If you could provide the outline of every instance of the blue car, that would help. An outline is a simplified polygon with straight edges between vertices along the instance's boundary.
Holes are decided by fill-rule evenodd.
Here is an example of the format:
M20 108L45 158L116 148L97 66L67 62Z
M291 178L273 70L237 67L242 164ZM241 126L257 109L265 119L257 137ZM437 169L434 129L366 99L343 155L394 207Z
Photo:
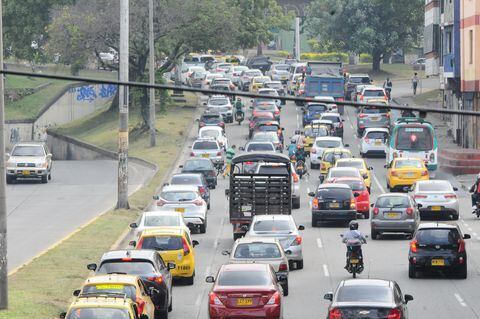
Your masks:
M322 113L323 113L329 110L327 104L315 102L310 102L304 107L303 112L304 112L303 119L303 126L310 124L314 120L320 119Z

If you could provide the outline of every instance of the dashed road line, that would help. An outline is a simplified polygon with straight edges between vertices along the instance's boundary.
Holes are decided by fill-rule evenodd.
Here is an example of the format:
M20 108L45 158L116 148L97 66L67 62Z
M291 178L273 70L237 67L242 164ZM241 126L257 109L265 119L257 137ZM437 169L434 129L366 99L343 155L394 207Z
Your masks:
M458 293L455 293L454 295L457 300L460 304L461 306L466 307L467 307L467 305Z
M203 294L199 294L196 299L195 304L196 307L199 307L201 305L201 301L203 296Z
M383 187L374 173L372 173L372 176L376 184L381 191L382 193L386 193L385 189Z
M320 238L317 238L317 244L318 248L323 248L323 244Z
M470 227L467 227L467 228L470 232L474 230Z
M217 247L219 243L219 238L216 238L214 242L213 247L214 249L217 248Z
M329 277L329 273L328 268L326 264L323 264L323 269L325 277Z
M207 266L205 272L205 276L206 276L210 275L211 271L211 266L209 266L211 265Z

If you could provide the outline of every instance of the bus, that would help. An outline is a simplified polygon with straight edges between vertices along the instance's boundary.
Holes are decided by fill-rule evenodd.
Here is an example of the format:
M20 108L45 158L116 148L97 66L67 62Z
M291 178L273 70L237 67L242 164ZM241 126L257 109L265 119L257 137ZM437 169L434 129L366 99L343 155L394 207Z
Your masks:
M419 158L424 160L429 172L433 172L437 170L438 166L438 158L437 154L438 150L438 144L434 128L432 124L420 118L398 118L391 131L389 142L387 148L387 166L395 157L402 157Z

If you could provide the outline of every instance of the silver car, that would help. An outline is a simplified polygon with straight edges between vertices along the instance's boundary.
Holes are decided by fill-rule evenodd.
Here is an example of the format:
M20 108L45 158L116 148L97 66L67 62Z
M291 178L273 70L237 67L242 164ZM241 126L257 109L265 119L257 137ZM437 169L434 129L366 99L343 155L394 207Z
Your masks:
M40 178L42 183L46 183L51 180L52 160L52 155L44 143L28 142L15 144L10 154L6 154L7 161L6 162L6 181L9 185L19 178Z
M363 107L357 116L357 130L358 136L361 136L366 128L385 128L389 129L391 124L390 119L390 113L388 109L384 109L375 107Z
M402 193L387 193L379 196L374 204L371 204L372 208L371 227L371 238L375 240L379 236L384 233L405 233L409 236L413 236L419 224L420 219L418 209L416 203L409 195Z
M194 141L191 151L191 157L209 158L217 166L223 166L224 161L223 156L222 149L216 139L210 138L201 138Z
M158 227L183 227L190 234L190 229L188 228L184 219L183 214L173 210L170 211L151 211L143 212L138 221L130 224L130 228L133 228L134 237L138 237L143 230Z
M253 217L250 228L245 237L272 237L277 239L280 243L286 254L289 261L289 269L295 268L298 269L303 269L302 237L299 230L304 230L304 226L301 225L297 227L292 215L257 215Z
M169 186L164 186L160 194L154 197L158 210L167 211L174 211L182 214L185 221L191 228L197 227L201 233L205 233L207 226L207 204L200 194L196 186L190 185L167 185Z
M223 120L227 123L233 123L233 107L228 97L221 95L214 95L208 100L207 105L207 110L218 112L221 116L222 114Z
M459 202L456 194L457 188L452 186L450 182L446 180L425 180L423 181L418 181L413 184L411 190L411 194L418 205L421 219L427 217L436 218L440 217L447 218L451 217L454 220L458 220L459 216Z

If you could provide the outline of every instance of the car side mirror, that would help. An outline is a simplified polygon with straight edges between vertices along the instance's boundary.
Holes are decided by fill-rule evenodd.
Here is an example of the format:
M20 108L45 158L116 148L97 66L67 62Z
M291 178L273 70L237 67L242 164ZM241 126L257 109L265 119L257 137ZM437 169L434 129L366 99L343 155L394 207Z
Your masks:
M346 147L350 147L350 145L348 144L343 145Z
M371 203L370 206L371 207L373 208L375 204L373 203Z
M454 192L455 191L458 191L458 188L457 187L453 187Z
M168 262L167 264L167 268L170 270L171 270L176 268L176 264L172 262Z
M247 225L243 225L242 227L241 225L241 230L247 232L249 230L249 226Z
M200 119L196 119L195 122L200 122Z
M74 290L73 292L73 296L74 296L76 297L80 295L81 290L77 289L79 290Z
M199 245L199 242L197 240L193 240L192 242L192 246L195 247Z
M298 230L302 231L306 229L305 228L303 225L299 225L298 228Z
M365 179L369 178L368 177L368 175L366 174L362 174L362 177Z
M285 282L289 279L288 278L286 275L282 274L277 274L276 277L278 282Z
M179 165L179 168L183 168L184 166L183 165Z
M65 319L66 317L66 312L61 312L59 315L59 319Z
M48 158L52 158L53 155L50 153L45 156Z
M315 192L310 192L309 191L308 196L313 197L315 196Z
M323 175L320 175L319 178L321 183L323 183L323 182L325 178Z
M358 193L354 193L354 196L355 198L360 196L360 194Z
M285 128L283 127L280 129L283 131L285 131Z
M329 292L330 293L326 293L324 296L325 301L326 300L333 301L333 293Z
M207 276L206 278L206 282L209 283L213 283L215 282L215 278L212 276Z
M230 255L230 251L226 250L224 250L220 253L225 256L229 256Z
M421 204L417 204L418 209L419 208L422 208L424 206Z
M159 200L160 199L158 195L154 195L152 198L154 199L152 200Z
M97 267L97 265L95 264L88 264L87 267L87 269L92 271L96 271Z
M464 234L463 239L471 239L471 235L469 234Z
M409 301L413 301L414 299L412 295L406 294L405 293L404 300L405 298L405 303L408 303Z
M345 122L345 120L343 119L340 121Z
M132 223L128 226L131 226L129 227L133 229L137 228L138 228L138 227L137 223Z
M384 168L388 168L388 165L386 164L385 163Z
M287 255L291 255L292 253L292 251L291 250L287 250L283 252Z
M243 147L239 147L240 152L241 151L245 151L245 148Z
M255 101L252 99L249 101L252 103Z

